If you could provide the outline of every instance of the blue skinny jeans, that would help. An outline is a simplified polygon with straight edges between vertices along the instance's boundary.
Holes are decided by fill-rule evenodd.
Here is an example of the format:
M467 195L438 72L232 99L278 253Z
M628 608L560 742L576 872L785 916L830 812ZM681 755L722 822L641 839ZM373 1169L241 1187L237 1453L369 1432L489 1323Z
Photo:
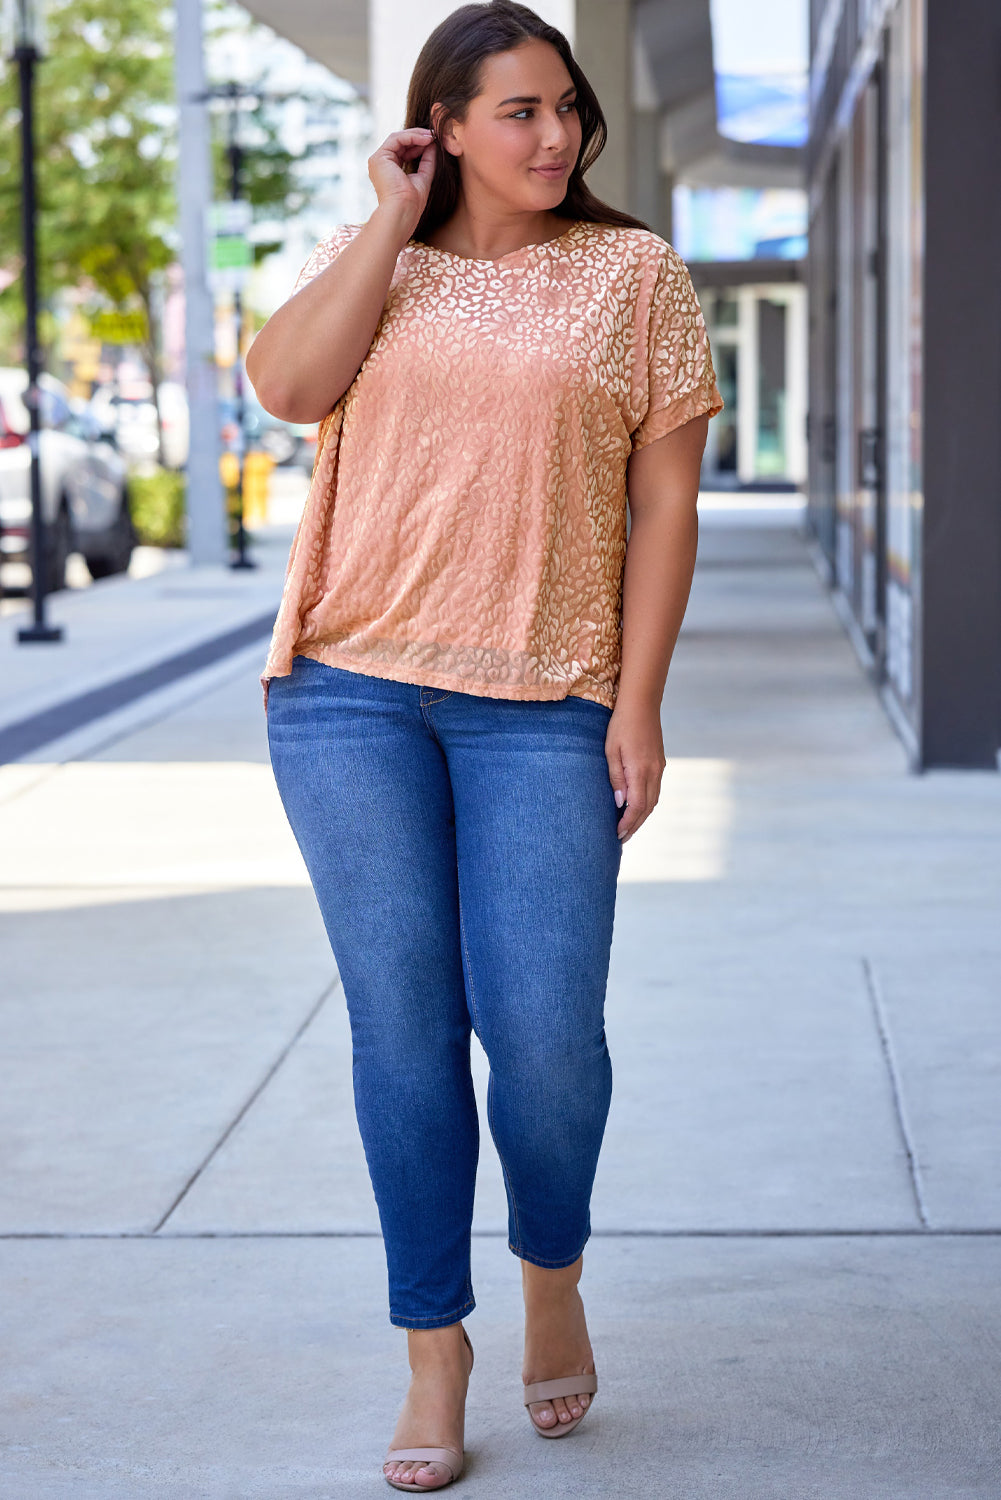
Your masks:
M550 1269L574 1264L590 1235L590 1198L611 1097L612 1075L603 1017L621 847L603 743L612 710L588 699L504 700L382 679L299 656L288 676L270 679L267 718L270 755L279 794L308 871L342 982L352 1037L354 1103L387 1255L390 1323L413 1330L447 1326L472 1311L471 1228L479 1147L479 1122L470 1068L470 1033L474 1029L489 1062L487 1120L502 1166L507 1199L509 1248L520 1258Z

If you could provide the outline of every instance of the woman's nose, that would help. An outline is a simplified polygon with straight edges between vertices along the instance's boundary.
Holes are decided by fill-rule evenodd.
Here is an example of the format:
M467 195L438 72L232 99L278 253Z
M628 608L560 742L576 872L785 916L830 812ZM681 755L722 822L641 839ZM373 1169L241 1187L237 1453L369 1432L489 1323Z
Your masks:
M541 133L542 137L542 144L551 149L562 149L569 145L570 137L565 118L561 115L554 115L546 119Z

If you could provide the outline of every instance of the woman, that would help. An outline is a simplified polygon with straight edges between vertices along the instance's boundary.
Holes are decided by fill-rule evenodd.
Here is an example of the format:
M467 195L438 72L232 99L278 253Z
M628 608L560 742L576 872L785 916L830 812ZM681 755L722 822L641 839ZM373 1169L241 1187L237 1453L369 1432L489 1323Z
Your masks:
M612 1088L603 1012L621 847L656 805L665 761L659 711L669 663L689 596L697 542L696 496L709 416L722 408L698 301L677 252L639 221L596 200L582 180L606 139L602 112L563 35L521 4L462 5L430 34L411 77L405 129L392 133L368 161L379 204L364 224L343 226L314 250L290 298L258 333L246 370L265 409L289 421L323 420L309 496L293 545L263 681L272 767L336 956L351 1024L355 1107L383 1229L392 1324L407 1329L411 1383L382 1472L396 1489L435 1489L459 1477L472 1348L460 1320L474 1308L469 1241L480 1131L468 1059L472 1027L489 1058L488 1121L504 1170L511 1250L520 1259L525 1306L524 1401L541 1436L562 1437L579 1423L598 1385L579 1287L590 1198Z

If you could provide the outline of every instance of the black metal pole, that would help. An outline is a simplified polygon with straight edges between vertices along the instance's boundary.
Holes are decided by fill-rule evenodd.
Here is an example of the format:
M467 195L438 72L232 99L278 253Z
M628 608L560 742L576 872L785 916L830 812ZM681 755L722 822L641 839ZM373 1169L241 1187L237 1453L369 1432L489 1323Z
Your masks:
M240 287L233 287L236 347L234 366L234 387L236 424L239 435L237 498L237 555L230 566L235 569L255 568L258 564L248 556L244 512L245 469L244 460L246 445L244 389L241 362L241 346L243 317ZM237 138L237 115L240 86L235 82L230 85L229 136L230 186L232 201L240 201L241 181L242 153Z
M18 42L14 55L19 67L22 149L22 217L24 264L25 342L28 383L25 400L30 420L29 430L32 558L33 625L18 628L17 640L21 642L57 642L63 639L63 627L46 624L45 616L46 578L46 530L42 507L40 472L39 352L37 338L37 293L35 239L35 197L32 95L34 62L38 54L34 46Z

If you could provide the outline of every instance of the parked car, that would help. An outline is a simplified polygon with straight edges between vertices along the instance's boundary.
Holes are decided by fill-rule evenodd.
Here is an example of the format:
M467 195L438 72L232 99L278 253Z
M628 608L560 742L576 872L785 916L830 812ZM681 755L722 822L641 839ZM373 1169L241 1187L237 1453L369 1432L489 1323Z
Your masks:
M126 458L136 460L157 460L159 451L156 409L151 381L143 380L99 386L88 402L89 409L100 431L113 439L118 451ZM163 381L156 387L163 437L163 455L165 467L179 469L186 464L189 442L186 388L177 382Z
M72 551L81 551L94 578L127 571L136 538L130 513L125 459L102 434L86 404L73 398L62 382L45 372L39 378L40 406L39 452L42 512L46 525L46 588L53 590L65 587L67 559ZM30 416L24 402L28 376L22 368L0 368L0 560L31 561Z
M119 385L110 384L97 388L88 403L99 428L114 439L117 449L132 460L156 460L158 450L156 416L150 381L130 381ZM315 455L318 424L291 424L274 417L262 407L249 383L245 381L243 430L245 447L264 450L277 465L297 464L311 469ZM180 383L165 381L157 387L163 434L163 457L167 468L182 469L187 463L189 444L189 424L186 390ZM233 397L219 397L220 436L224 450L235 451L239 445L236 424L236 403Z

